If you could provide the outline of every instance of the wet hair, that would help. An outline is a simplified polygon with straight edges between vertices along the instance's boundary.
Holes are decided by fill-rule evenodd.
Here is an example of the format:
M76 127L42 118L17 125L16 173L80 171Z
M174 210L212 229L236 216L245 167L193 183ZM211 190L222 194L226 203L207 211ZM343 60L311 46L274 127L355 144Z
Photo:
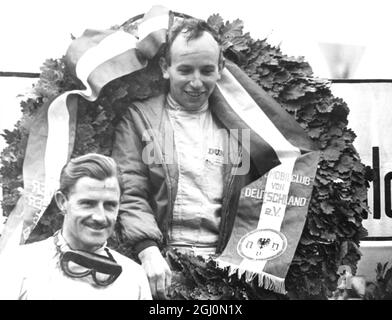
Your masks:
M60 177L60 186L59 190L65 195L68 195L79 179L83 177L88 177L102 181L108 178L115 177L119 184L121 194L122 194L123 188L116 162L110 157L94 153L90 153L88 154L71 159L62 169Z
M220 49L219 60L219 65L223 59L223 54L222 49L220 45L221 41L218 34L208 23L203 20L192 18L187 18L179 21L173 24L173 26L169 29L167 37L167 41L165 49L165 59L168 65L171 66L171 54L170 50L174 41L180 33L184 34L187 41L198 39L206 32L212 35L212 36L216 41Z

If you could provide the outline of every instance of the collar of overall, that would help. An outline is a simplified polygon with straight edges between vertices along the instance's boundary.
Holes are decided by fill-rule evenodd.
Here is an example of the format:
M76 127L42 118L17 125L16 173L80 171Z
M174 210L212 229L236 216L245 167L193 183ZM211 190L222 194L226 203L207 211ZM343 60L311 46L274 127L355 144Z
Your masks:
M54 235L54 241L57 250L60 255L59 262L60 262L60 266L65 275L71 278L82 278L90 276L96 285L101 287L105 287L113 283L118 278L122 271L122 267L117 263L106 246L103 248L107 255L107 256L87 251L71 249L59 230Z

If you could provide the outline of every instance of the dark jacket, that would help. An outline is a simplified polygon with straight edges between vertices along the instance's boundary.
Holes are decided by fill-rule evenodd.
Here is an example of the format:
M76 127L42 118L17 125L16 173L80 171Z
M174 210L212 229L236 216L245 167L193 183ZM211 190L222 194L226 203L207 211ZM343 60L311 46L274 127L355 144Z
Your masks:
M152 245L164 246L168 239L168 233L171 227L173 206L177 194L178 174L178 168L174 152L164 143L165 137L173 138L173 131L168 114L165 108L166 96L162 95L143 101L134 102L127 110L117 127L112 156L119 166L124 186L124 193L122 197L119 216L122 238L134 248L135 254ZM246 175L235 175L236 166L229 162L224 169L224 192L221 213L221 222L217 247L217 253L222 252L228 241L234 221L241 188L251 182L253 177L252 170ZM219 100L215 100L211 97L209 103L209 107L215 120L220 126L225 127L220 120L222 111ZM238 146L237 140L233 145L233 140L229 139L231 143L230 148L230 159L236 159L235 164L241 157L242 148ZM142 157L153 149L155 160L152 164L143 162ZM174 156L173 161L164 161Z

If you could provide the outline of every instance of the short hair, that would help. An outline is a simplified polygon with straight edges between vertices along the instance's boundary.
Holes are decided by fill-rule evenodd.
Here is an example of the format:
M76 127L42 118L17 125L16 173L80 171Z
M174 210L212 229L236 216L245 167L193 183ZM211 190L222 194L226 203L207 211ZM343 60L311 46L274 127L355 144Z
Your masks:
M182 20L175 22L169 30L167 37L167 42L165 48L165 57L166 61L169 66L171 65L171 55L170 50L174 41L180 33L184 33L187 41L200 38L204 32L210 33L217 43L220 49L219 60L219 64L223 58L222 48L220 47L221 40L218 33L205 21L203 20L192 18L187 18Z
M59 189L64 195L68 195L79 179L83 177L88 177L102 181L108 178L116 177L120 188L120 192L122 195L123 187L119 173L118 167L115 161L110 157L95 153L90 153L72 159L63 167L60 176L60 187Z

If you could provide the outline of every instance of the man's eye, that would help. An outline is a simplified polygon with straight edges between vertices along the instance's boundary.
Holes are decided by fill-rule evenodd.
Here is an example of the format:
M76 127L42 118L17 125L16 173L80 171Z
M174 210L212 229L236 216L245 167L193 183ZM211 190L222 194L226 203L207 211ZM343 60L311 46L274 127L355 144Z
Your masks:
M188 74L192 72L192 69L190 68L181 67L183 68L178 68L177 71L181 74Z
M92 207L96 204L94 203L96 202L88 200L84 200L80 202L82 206L87 207Z
M113 210L117 208L118 204L117 202L108 202L104 203L104 206L106 210Z
M212 68L207 68L202 70L202 74L206 75L210 75L214 73L215 72L215 68L211 67Z

